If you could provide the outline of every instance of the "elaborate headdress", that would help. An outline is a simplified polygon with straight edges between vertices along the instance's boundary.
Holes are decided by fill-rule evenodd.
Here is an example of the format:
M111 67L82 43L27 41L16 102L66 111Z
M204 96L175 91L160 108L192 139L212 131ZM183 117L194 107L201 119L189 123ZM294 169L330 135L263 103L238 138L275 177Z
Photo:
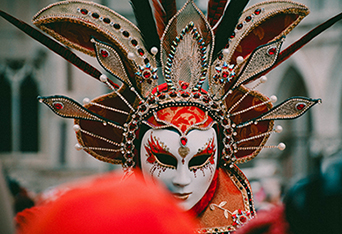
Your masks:
M215 195L209 209L216 214L205 212L201 214L206 232L230 232L255 214L251 190L248 181L235 164L245 162L254 158L262 148L286 148L282 143L277 146L265 146L270 133L281 131L281 127L274 127L274 120L297 118L321 100L301 97L292 97L273 107L274 97L269 98L253 89L257 86L266 81L265 74L285 60L314 37L340 19L340 14L310 32L285 50L280 50L285 37L309 12L304 5L288 1L269 1L254 5L243 11L248 1L235 0L227 1L210 0L207 19L192 0L188 0L184 6L177 12L174 0L153 0L154 16L148 0L131 0L138 23L138 28L122 16L104 6L84 1L71 1L59 2L41 10L32 20L35 25L65 45L96 57L104 69L123 83L120 87L96 69L79 58L69 50L25 24L1 11L1 15L90 75L107 84L114 91L93 100L85 99L84 106L65 96L40 97L39 100L47 105L59 116L75 119L75 129L79 143L76 148L84 150L99 160L122 165L127 170L132 169L138 162L137 145L143 126L158 129L173 127L180 132L180 146L186 146L186 133L192 129L206 129L216 124L220 143L219 152L219 162L220 174L217 187L221 195ZM255 81L254 88L247 88L245 84ZM157 85L163 77L165 84ZM204 91L204 84L209 87Z

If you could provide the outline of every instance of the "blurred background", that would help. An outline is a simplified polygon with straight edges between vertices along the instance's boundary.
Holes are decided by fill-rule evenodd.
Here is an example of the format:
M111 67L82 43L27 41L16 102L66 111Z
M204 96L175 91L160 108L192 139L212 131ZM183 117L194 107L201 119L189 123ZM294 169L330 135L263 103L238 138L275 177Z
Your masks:
M37 96L46 96L58 94L68 96L80 102L86 97L92 99L110 91L101 83L87 75L23 33L1 18L0 23L0 165L7 180L17 184L33 196L54 186L84 176L121 168L99 161L82 151L77 151L74 146L77 142L73 129L73 121L60 118L45 106L38 103ZM323 103L311 109L307 114L293 121L276 121L276 125L282 125L283 133L271 135L268 145L276 145L283 141L287 147L284 151L263 149L257 158L245 164L240 165L252 184L257 208L266 208L271 204L279 202L284 192L297 180L319 170L323 164L329 160L331 155L340 149L342 133L341 103L342 98L342 24L341 21L316 38L287 61L267 75L269 81L257 89L268 96L277 95L279 103L292 96L303 96L322 99ZM287 37L283 49L313 28L342 10L342 0L298 0L310 8L311 12ZM31 18L41 9L56 1L50 0L0 0L1 9L26 22L31 22ZM133 12L128 0L102 0L97 2L107 6L134 22ZM78 55L103 71L95 59L76 52ZM207 0L195 0L198 6L206 13ZM178 1L180 8L185 0ZM250 5L261 1L250 1Z

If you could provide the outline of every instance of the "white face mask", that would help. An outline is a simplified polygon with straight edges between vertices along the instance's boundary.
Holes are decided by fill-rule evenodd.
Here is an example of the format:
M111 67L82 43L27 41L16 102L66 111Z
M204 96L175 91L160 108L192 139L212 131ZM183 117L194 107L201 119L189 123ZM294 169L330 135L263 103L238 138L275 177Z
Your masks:
M140 152L141 158L141 168L144 175L152 176L164 182L169 189L180 201L180 205L186 210L191 209L205 194L211 183L214 176L217 164L217 137L215 129L211 128L205 131L199 130L191 130L185 137L181 137L177 132L163 129L155 130L151 129L146 132L142 140L142 144Z

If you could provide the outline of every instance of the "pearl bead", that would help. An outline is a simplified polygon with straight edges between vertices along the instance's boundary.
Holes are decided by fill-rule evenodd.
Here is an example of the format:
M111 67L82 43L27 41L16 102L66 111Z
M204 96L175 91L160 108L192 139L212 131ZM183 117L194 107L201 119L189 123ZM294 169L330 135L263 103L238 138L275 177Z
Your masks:
M267 82L267 77L265 76L261 76L260 78L260 82L263 83Z
M224 55L228 55L229 51L230 50L226 48L222 50L222 52Z
M287 147L286 146L284 143L279 143L277 147L278 149L282 151L283 150Z
M81 145L79 143L75 144L76 151L77 150L79 151L83 149L82 145Z
M156 47L152 47L151 49L151 53L154 55L156 55L158 52L158 48Z
M76 124L76 125L73 126L73 130L76 132L78 132L80 130L80 126Z
M84 98L83 100L83 104L86 105L90 103L90 99L88 98Z
M270 100L273 104L274 103L277 101L277 97L274 95L273 94L270 98Z
M106 75L104 74L103 73L100 77L100 81L103 82L107 82L107 78L108 79Z
M241 64L244 60L245 59L241 56L238 56L236 60L237 64Z
M283 128L281 127L283 126L277 125L275 129L275 132L279 133L282 132Z

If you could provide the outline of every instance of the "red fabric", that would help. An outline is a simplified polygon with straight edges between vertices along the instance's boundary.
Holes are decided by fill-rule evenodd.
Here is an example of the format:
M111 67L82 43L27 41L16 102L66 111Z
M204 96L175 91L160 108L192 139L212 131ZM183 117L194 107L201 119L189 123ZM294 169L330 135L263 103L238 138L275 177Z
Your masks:
M196 124L200 123L205 120L207 121L197 126L204 128L210 125L214 120L209 116L201 109L197 107L193 106L185 106L183 107L168 107L157 111L157 117L161 120L173 125L179 128L183 133L192 126ZM162 126L166 124L158 121L152 116L146 121L155 126Z
M32 217L30 212L22 213L18 220L20 222L24 220L28 227L20 230L20 234L40 234L47 233L52 234L66 233L81 234L100 233L164 233L168 234L193 233L196 226L194 219L184 212L176 205L173 197L162 187L148 181L145 183L140 173L134 173L138 176L132 176L126 180L121 181L122 175L111 173L89 181L81 182L80 185L67 192L55 201L43 206L37 214ZM28 222L28 219L33 219Z

